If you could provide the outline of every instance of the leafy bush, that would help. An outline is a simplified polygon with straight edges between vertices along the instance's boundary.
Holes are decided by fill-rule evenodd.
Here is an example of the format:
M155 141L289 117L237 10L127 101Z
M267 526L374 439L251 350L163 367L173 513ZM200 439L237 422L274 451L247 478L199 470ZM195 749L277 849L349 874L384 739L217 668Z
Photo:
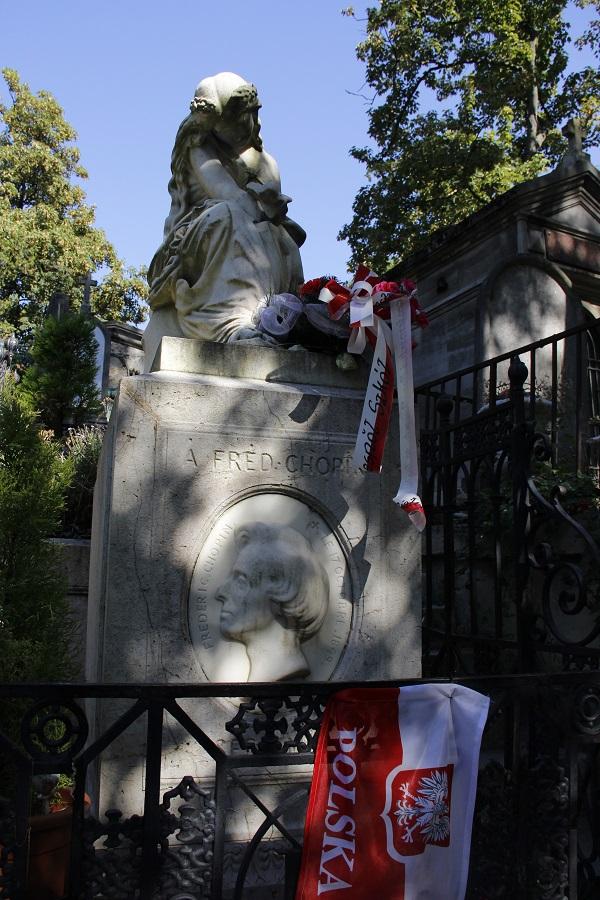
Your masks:
M104 432L100 426L84 426L78 429L70 428L65 444L64 454L70 461L72 476L67 492L61 532L64 536L88 536L91 532L93 497L97 469Z
M57 531L61 518L65 492L71 476L72 463L62 458L60 450L39 428L31 401L16 386L8 376L0 391L0 681L63 680L72 674L69 645L73 630L66 594L65 580L61 571L60 549L47 538Z

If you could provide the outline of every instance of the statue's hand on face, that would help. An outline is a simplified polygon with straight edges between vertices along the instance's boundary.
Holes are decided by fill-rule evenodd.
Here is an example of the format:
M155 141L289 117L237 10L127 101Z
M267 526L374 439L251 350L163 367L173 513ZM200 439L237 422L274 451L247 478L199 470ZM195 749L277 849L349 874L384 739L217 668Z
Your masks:
M224 113L214 129L219 138L239 154L254 146L259 139L260 125L258 114L258 107L237 111L232 114Z

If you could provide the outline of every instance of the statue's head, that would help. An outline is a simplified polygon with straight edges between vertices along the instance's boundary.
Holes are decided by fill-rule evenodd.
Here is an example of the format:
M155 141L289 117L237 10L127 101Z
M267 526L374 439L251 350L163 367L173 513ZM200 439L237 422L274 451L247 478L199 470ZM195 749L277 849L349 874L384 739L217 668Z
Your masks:
M216 599L223 604L220 619L220 628L224 637L248 643L254 634L272 627L275 622L285 629L294 633L297 641L302 642L316 635L322 625L329 603L329 583L327 574L302 533L288 526L273 526L257 522L236 531L237 554L228 578L217 591Z
M219 138L236 152L241 153L250 148L262 150L258 112L260 108L256 87L239 76L230 72L225 72L203 79L198 85L190 106L192 118L202 131L213 131Z
M190 168L188 151L193 147L202 145L211 135L220 144L226 156L235 160L249 150L262 151L263 147L260 135L260 121L258 117L260 106L255 86L236 74L228 71L200 80L190 105L190 112L181 123L176 135L171 158L172 177L169 183L169 190L172 200L171 211L165 223L165 235L170 232L174 224L188 211Z

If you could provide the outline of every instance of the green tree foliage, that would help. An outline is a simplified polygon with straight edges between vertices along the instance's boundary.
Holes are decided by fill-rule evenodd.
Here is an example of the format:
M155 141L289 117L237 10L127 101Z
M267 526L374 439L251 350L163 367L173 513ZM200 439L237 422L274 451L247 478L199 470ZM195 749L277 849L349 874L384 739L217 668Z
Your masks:
M23 390L30 396L32 404L38 411L43 424L52 430L58 439L62 436L63 424L67 421L76 426L83 424L84 420L100 411L98 391L95 384L97 343L93 335L94 323L80 314L66 314L59 320L49 316L36 333L30 353L33 362L23 377Z
M34 95L13 70L5 69L3 73L10 97L10 104L0 104L0 333L29 332L41 323L49 299L57 290L67 294L76 309L82 300L81 277L103 266L108 275L92 297L92 310L103 318L139 322L144 320L144 300L148 292L143 270L126 270L103 231L94 226L94 209L85 203L85 193L76 181L88 177L79 162L79 151L74 145L75 131L64 119L62 109L52 95L44 91Z
M432 231L456 223L520 181L535 177L557 161L566 147L559 126L570 116L580 117L586 135L584 146L595 145L600 137L600 76L595 65L569 72L568 46L571 39L566 0L382 0L367 12L366 36L356 51L366 65L366 81L376 96L369 110L369 133L375 147L353 148L351 154L366 166L368 184L357 193L352 222L341 229L340 238L350 241L353 265L363 260L380 272L426 242ZM595 19L575 43L600 57L600 22ZM600 9L600 0L578 0L577 5Z
M101 426L93 425L85 425L78 428L71 428L64 444L64 455L69 457L71 468L71 478L66 495L61 533L67 537L87 537L91 535L93 505L93 497L104 432Z
M45 438L38 425L35 412L22 392L17 390L11 378L7 377L0 392L0 681L61 680L71 675L70 651L69 646L73 631L66 599L64 578L61 573L59 549L46 539L55 532L60 522L65 490L70 478L70 463L63 461L57 446Z

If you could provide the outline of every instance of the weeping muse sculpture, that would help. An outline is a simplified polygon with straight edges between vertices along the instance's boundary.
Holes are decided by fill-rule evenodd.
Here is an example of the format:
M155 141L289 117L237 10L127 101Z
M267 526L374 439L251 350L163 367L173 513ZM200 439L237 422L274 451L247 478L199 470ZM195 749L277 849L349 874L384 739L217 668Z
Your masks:
M178 129L172 153L169 189L172 204L164 228L164 238L149 267L151 318L144 337L147 370L151 365L161 338L166 335L222 342L243 341L272 343L272 339L257 328L253 317L259 304L275 293L296 292L303 279L299 248L307 237L301 227L286 216L290 198L282 194L277 162L263 149L258 114L260 106L255 86L233 73L225 72L202 80L196 89L189 113Z

